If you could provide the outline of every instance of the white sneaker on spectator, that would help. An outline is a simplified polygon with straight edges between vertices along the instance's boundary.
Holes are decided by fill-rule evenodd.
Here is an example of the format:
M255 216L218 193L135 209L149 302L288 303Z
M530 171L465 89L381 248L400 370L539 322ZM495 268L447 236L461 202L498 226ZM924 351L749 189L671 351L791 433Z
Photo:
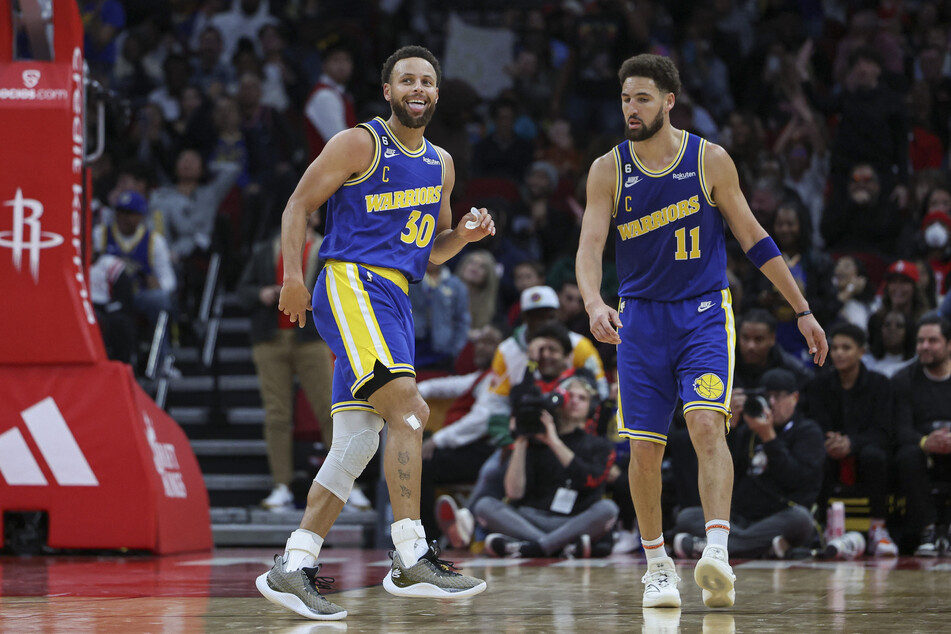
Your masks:
M261 506L267 510L276 512L294 510L294 499L292 494L287 485L283 484L277 484L267 498L261 501Z
M727 550L721 546L707 545L695 569L695 581L702 589L702 598L705 606L712 608L731 607L735 604L735 591L734 584L736 578L729 563Z
M681 605L681 599L677 585L680 580L673 560L669 557L663 557L648 562L648 570L642 578L642 582L645 586L642 604L643 608L671 607L678 609Z
M877 526L869 531L868 548L868 553L874 557L898 557L898 549L891 537L888 530L885 526Z
M635 552L641 548L640 534L636 528L631 531L619 530L615 535L615 542L612 548L612 554L623 554Z
M785 559L786 554L790 549L789 541L781 535L778 535L773 538L768 556L780 560Z
M470 545L474 529L475 520L470 510L463 508L459 508L453 497L449 495L440 495L436 501L435 514L440 531L447 536L452 547L457 549L466 548Z
M485 552L493 557L506 558L519 558L521 547L525 542L516 539L499 533L492 533L487 536L485 540Z
M344 506L344 511L363 511L372 510L372 504L367 497L358 486L354 485L354 486L348 499Z
M592 545L590 535L586 534L582 534L577 540L565 546L562 552L562 556L568 559L586 559L591 557Z

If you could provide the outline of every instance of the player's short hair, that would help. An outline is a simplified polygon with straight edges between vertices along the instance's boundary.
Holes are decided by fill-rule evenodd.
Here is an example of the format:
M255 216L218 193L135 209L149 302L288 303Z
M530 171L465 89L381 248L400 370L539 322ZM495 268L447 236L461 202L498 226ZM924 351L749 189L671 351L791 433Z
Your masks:
M391 76L396 63L402 59L411 58L421 58L429 62L434 68L436 75L436 83L437 87L440 85L442 76L441 66L436 58L427 48L417 45L408 45L400 48L388 57L383 66L381 76L382 84L386 84L390 83Z
M918 322L916 330L916 334L922 327L928 325L938 325L945 340L951 340L951 321L938 312L929 312L922 317Z
M767 310L760 308L755 308L747 311L743 314L740 323L741 328L743 324L750 323L760 323L766 325L769 331L775 335L777 323L775 317Z
M860 327L851 323L843 323L831 329L828 338L830 342L835 336L840 335L848 337L854 341L858 347L865 347L867 338L865 331Z
M529 342L542 337L552 339L558 342L562 348L566 356L571 355L573 348L569 332L566 326L556 321L549 321L544 324L534 331L529 340Z
M652 54L642 54L629 58L623 62L618 73L618 77L621 84L631 77L645 77L653 80L658 88L663 92L672 93L677 97L681 89L681 82L678 69L670 58Z

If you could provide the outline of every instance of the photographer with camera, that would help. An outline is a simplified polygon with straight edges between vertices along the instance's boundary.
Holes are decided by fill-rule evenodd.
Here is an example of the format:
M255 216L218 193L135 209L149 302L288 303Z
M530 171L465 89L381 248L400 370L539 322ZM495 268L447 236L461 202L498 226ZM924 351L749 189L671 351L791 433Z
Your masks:
M797 377L788 370L775 367L762 376L759 390L748 390L741 423L734 431L733 459L736 476L733 491L733 507L731 515L730 553L741 558L757 558L770 554L781 559L790 548L808 544L815 535L815 524L809 509L816 500L822 485L825 453L822 431L815 422L799 415L796 410L799 397ZM674 552L679 558L699 558L705 546L705 523L702 506L686 508L678 514L675 529Z
M595 543L595 554L610 554L610 543L599 543L600 538L608 536L618 514L617 504L603 498L606 479L615 457L613 446L607 439L589 434L585 429L597 411L598 399L593 375L583 369L572 368L570 362L571 342L565 327L558 323L550 323L538 329L529 343L530 370L523 381L511 390L512 415L509 428L514 440L504 479L507 503L492 497L482 497L475 506L475 515L481 526L492 533L485 540L487 552L494 556L546 557L561 553L566 556L590 557Z

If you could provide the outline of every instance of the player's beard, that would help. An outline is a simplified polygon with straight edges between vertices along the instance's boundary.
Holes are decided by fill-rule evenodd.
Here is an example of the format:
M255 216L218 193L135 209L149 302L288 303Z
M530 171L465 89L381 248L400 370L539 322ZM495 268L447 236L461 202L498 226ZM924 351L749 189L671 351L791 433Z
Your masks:
M662 108L658 114L649 125L641 121L641 128L633 129L628 126L625 130L625 137L631 141L636 142L646 141L656 134L663 126L664 122L664 113Z
M408 128L419 128L427 126L433 116L435 108L435 102L431 102L420 115L412 115L402 102L391 100L391 109L401 124Z

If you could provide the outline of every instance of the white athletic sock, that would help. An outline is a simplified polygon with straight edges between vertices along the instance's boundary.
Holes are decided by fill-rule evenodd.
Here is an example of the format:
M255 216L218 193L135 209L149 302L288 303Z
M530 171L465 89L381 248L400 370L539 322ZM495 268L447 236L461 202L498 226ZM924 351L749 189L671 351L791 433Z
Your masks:
M285 571L294 571L302 568L315 566L319 553L324 541L322 537L311 531L299 528L293 532L287 541L284 556L284 565Z
M730 521L714 519L706 523L705 527L707 539L707 545L721 546L725 549L727 548L730 529Z
M409 567L415 565L428 549L425 537L425 531L420 520L402 519L391 524L391 534L395 548L404 566Z
M645 540L642 536L641 540L648 563L649 563L653 560L669 557L664 546L664 539L662 534L661 536L653 540Z

